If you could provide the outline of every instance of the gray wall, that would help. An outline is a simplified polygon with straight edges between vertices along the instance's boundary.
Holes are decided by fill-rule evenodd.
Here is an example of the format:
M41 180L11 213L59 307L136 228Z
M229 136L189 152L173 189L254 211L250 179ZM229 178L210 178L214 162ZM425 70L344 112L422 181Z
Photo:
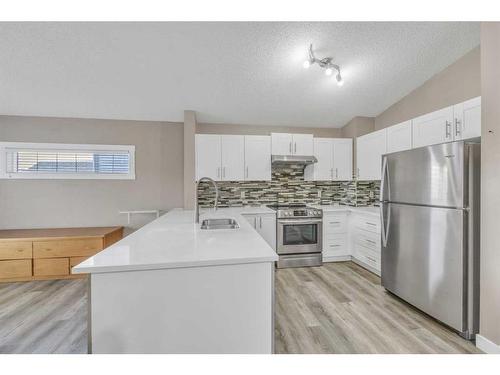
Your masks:
M482 132L481 205L481 302L480 334L500 346L500 326L499 322L500 312L500 248L498 236L499 226L498 216L500 209L500 177L498 172L500 164L500 62L500 23L481 23L481 65L482 75L481 79L482 91Z
M341 137L341 132L339 128L290 127L274 126L248 125L232 124L197 123L197 133L202 134L220 134L243 135L268 135L272 132L285 133L313 134L316 137Z
M375 131L413 118L481 95L481 64L480 47L477 47L471 51L436 75L431 78L422 85L375 117Z
M54 118L0 116L0 141L115 144L130 144L136 146L136 180L10 180L0 179L0 229L49 227L126 225L126 217L117 213L121 210L156 209L166 209L183 206L183 127L180 123ZM137 227L153 217L145 215L134 220L131 227Z

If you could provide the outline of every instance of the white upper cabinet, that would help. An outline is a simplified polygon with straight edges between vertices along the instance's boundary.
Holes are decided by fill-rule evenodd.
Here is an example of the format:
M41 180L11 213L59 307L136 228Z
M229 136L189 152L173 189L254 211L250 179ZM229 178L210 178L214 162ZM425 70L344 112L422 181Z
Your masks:
M314 138L314 146L313 155L317 158L318 162L308 166L305 169L305 180L327 181L328 180L352 180L352 139L348 138Z
M317 158L318 162L313 164L306 167L304 172L306 180L320 180L318 181L333 180L333 139L329 138L314 138L314 146L313 155Z
M293 148L293 138L292 134L286 133L271 133L272 151L272 155L292 155Z
M219 135L203 135L197 134L195 137L196 180L198 180L202 177L208 177L217 180L221 180L221 141Z
M244 180L244 167L245 163L244 148L244 136L238 135L221 135L221 180L226 181L240 181Z
M346 138L344 139L333 139L333 179L343 181L352 180L353 174L353 166L352 162L353 156L353 142L351 138Z
M473 138L481 136L481 97L477 97L461 103L454 106L454 126L453 128L455 140L459 140Z
M412 120L413 136L413 147L415 148L435 144L447 142L454 140L454 133L453 124L454 120L453 105L440 110L432 112L416 118Z
M198 180L202 177L209 177L218 181L240 181L244 179L244 136L232 135L212 135L198 134L195 136L196 170L196 179Z
M382 129L357 138L356 142L357 142L356 152L357 158L357 180L381 180L381 165L382 155L387 152L386 139L386 129Z
M293 155L301 155L308 156L313 155L313 134L293 134Z
M313 154L313 134L301 134L279 133L271 133L272 147L272 155L304 155L308 156Z
M411 120L409 120L386 128L387 140L387 153L402 151L412 149L412 124Z
M271 136L245 136L245 144L244 148L245 162L244 178L248 181L258 181L271 180Z

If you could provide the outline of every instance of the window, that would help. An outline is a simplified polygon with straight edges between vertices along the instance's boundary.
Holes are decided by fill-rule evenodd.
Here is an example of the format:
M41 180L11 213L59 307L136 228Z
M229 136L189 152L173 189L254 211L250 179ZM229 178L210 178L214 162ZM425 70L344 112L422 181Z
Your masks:
M27 143L9 142L2 142L0 146L0 178L27 179L135 179L135 145L100 145L66 144Z

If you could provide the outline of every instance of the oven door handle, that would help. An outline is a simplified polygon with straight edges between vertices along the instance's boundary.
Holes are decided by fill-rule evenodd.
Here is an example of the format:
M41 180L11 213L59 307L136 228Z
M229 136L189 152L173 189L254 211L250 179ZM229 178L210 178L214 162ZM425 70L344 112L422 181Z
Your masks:
M285 220L278 220L278 223L282 225L286 225L305 224L315 224L322 223L322 219L310 220L291 220L287 219Z

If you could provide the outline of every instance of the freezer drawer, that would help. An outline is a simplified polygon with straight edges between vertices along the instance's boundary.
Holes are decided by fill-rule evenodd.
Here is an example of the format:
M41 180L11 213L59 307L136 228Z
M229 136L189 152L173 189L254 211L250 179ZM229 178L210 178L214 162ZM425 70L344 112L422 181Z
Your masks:
M464 289L464 272L465 266L464 245L465 211L457 209L417 206L388 203L382 205L382 248L381 263L382 284L386 289L425 312L460 332L464 331L466 315Z

